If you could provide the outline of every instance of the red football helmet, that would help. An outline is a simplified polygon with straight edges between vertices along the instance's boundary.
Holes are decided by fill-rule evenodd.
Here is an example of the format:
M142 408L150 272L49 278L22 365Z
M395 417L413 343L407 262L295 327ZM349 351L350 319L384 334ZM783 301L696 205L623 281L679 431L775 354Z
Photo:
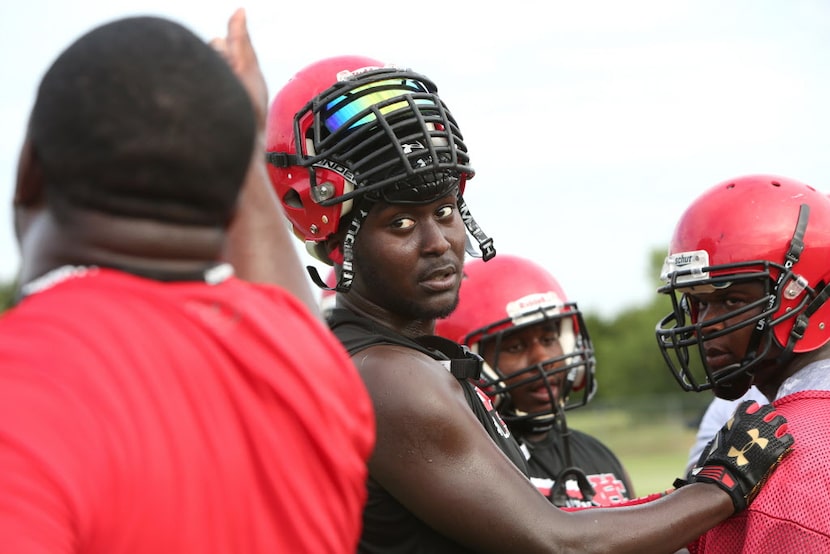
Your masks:
M767 356L773 343L783 350L778 363L786 363L792 354L815 350L830 341L830 305L826 301L830 291L826 286L830 278L830 198L807 185L789 178L766 175L750 175L722 182L703 193L684 212L675 228L660 278L667 283L658 291L672 296L673 311L658 323L656 333L660 349L673 374L683 389L698 391L737 382L743 387L754 367ZM718 318L698 322L696 304L687 293L727 287L734 283L756 280L766 283L766 297ZM708 366L703 351L705 341L749 325L754 326L753 336L743 361L717 371ZM733 319L741 321L716 330L712 325ZM688 350L696 346L700 357L693 360ZM753 310L761 311L758 315L737 317Z
M484 364L482 388L490 394L506 422L526 422L538 429L551 423L558 409L548 380L552 375L567 372L565 393L558 401L565 410L587 404L595 391L595 360L593 346L580 311L575 302L569 302L561 286L550 273L538 265L526 259L502 254L485 264L482 260L474 259L465 264L458 307L449 316L436 322L436 334L466 345L475 352L481 353L483 343L494 341L494 365ZM511 374L509 379L499 368L498 362L503 338L512 332L552 320L559 323L559 342L564 354ZM551 400L550 410L534 413L521 412L512 404L511 391L520 386L524 386L539 380L544 380Z
M473 177L466 146L455 119L438 95L436 85L423 75L360 56L339 56L318 61L299 71L275 96L268 115L267 136L267 156L271 181L297 236L305 241L310 254L327 263L337 262L344 267L338 288L346 291L351 280L350 247L365 213L355 209L355 202L379 200L397 203L428 202L457 190L459 207L468 229L478 241L485 258L495 254L491 240L484 235L469 215L461 196L467 180ZM326 242L347 220L351 220L348 235L337 250L329 252Z

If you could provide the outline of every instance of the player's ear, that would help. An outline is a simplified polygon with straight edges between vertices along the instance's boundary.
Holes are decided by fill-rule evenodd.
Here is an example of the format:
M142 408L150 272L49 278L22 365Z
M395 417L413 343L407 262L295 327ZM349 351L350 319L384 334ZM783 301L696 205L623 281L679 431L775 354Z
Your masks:
M17 177L13 201L14 221L14 230L17 239L20 243L34 215L43 204L44 194L44 176L34 146L27 135L21 150L18 162Z
M44 187L44 176L38 158L36 150L28 135L27 135L20 152L18 163L16 184L13 202L15 207L32 207L39 204L42 200Z

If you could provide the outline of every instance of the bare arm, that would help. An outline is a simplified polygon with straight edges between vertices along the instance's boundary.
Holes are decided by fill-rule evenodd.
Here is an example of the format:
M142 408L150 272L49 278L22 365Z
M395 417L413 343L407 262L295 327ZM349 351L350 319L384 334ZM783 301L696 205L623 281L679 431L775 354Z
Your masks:
M729 496L716 486L704 484L689 485L657 501L632 507L587 510L571 513L561 511L546 500L498 449L469 409L457 382L445 369L428 358L401 347L377 346L366 350L354 358L375 404L377 425L377 445L370 463L370 474L405 506L437 531L479 552L675 552L706 530L732 514L733 506Z
M316 314L319 310L294 244L289 225L270 185L265 162L265 130L268 97L266 84L257 59L247 28L244 9L239 9L230 17L227 37L223 39L214 39L211 44L223 54L250 94L256 115L257 127L257 136L250 167L238 201L237 213L230 227L224 256L234 267L241 278L254 282L277 284L290 291L302 301Z

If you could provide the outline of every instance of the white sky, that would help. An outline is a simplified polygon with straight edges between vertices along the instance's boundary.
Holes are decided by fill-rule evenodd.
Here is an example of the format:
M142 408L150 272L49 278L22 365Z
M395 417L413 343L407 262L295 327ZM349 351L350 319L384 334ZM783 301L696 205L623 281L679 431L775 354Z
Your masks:
M162 15L184 23L206 39L223 34L228 16L240 5L248 11L249 25L272 95L297 70L320 57L356 53L408 66L432 78L461 126L477 173L464 194L473 214L499 250L533 258L555 274L571 298L585 310L609 316L653 298L655 277L647 272L649 252L667 246L674 224L687 204L704 189L722 180L749 173L774 173L796 178L830 193L830 3L823 0L560 0L500 2L498 7L479 0L425 0L397 3L390 0L228 1L29 0L0 6L0 72L0 198L7 198L0 228L0 279L13 279L19 259L14 241L10 206L19 149L38 82L55 57L74 39L98 24L130 14Z

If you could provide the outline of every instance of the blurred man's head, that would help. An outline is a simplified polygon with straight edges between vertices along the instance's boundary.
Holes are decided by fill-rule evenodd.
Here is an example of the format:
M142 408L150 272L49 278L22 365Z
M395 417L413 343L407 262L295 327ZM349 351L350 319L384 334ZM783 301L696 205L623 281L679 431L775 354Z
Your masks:
M38 202L41 195L60 219L76 207L113 215L194 225L225 226L229 221L252 154L255 129L253 111L248 94L221 55L193 33L177 23L154 17L131 17L101 25L73 42L56 60L42 79L31 115L25 158L35 163L42 184L34 184L21 177L15 204L26 205Z

